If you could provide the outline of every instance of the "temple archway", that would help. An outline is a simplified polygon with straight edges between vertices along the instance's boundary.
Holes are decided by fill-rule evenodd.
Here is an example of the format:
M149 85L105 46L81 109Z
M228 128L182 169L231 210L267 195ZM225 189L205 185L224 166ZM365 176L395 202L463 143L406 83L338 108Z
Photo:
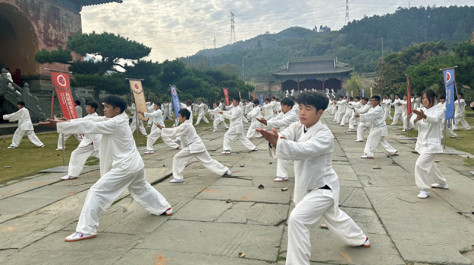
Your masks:
M39 65L35 60L35 53L38 49L38 40L33 26L24 14L15 7L8 4L2 3L0 6L0 38L2 47L0 50L0 63L4 64L10 68L10 72L14 75L17 70L21 71L21 75L35 75L39 74Z

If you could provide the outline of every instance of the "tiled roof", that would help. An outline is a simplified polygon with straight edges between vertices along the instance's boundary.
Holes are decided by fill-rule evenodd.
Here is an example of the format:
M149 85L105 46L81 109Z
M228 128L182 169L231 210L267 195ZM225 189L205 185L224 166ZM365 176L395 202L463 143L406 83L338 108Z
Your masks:
M272 75L279 76L304 75L338 74L341 73L348 73L353 71L353 69L348 67L346 63L338 62L337 58L327 57L309 57L305 58L293 58L288 60L287 67L276 72Z

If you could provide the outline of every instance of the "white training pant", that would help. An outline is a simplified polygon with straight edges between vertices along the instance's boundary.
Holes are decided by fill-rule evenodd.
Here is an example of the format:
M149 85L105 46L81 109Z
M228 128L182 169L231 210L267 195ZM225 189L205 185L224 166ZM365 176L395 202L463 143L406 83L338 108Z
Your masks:
M262 137L262 135L255 130L258 128L263 128L263 126L260 122L256 121L251 123L247 132L246 138L258 137Z
M39 139L34 132L34 130L23 130L18 127L15 131L14 136L13 134L12 142L10 146L14 147L18 147L24 135L26 134L28 138L34 145L39 147L42 146L43 146L43 144Z
M407 119L407 115L408 117L407 113L402 113L402 120L403 126L403 130L407 130L409 126Z
M389 118L390 120L394 120L393 119L391 115L391 106L388 106L384 108L385 114L385 119Z
M446 127L446 131L449 136L452 137L458 137L458 135L453 131L453 127L448 127L446 123L446 120L443 119L442 125L444 125L440 127L442 137L444 137L444 132L443 134L444 127Z
M244 116L242 116L242 120L244 123L248 123L249 122L247 118Z
M368 127L366 123L364 122L359 122L359 125L357 129L357 139L355 140L362 141L364 140L363 135L364 130L368 129Z
M186 148L177 153L173 158L173 178L182 180L183 178L182 172L191 159L194 157L207 169L214 173L220 175L222 175L229 169L211 157L207 151L208 150L198 153L190 153L189 148Z
M452 129L457 129L457 126L460 122L464 129L469 130L471 129L471 127L465 119L465 118L463 114L458 113L456 114L455 115L455 120L454 118L455 123L454 124L454 128Z
M351 117L352 113L350 111L349 113L345 113L342 118L340 122L340 125L343 126L348 122Z
M135 201L149 212L155 215L160 215L169 208L171 207L164 197L153 187L146 181L144 168L134 173L123 173L120 169L113 168L101 177L90 189L85 200L76 229L76 232L95 235L99 224L99 217L120 195L127 187Z
M345 112L340 112L337 114L337 118L336 121L338 124L342 122L341 121L343 117L345 114Z
M382 136L380 131L376 131L372 133L370 133L367 139L366 146L365 144L364 154L370 157L374 157L374 152L380 142L385 149L388 153L393 154L398 151L395 149L386 141L385 136Z
M287 169L288 165L288 161L286 160L281 159L277 159L277 167L276 176L282 178L288 178Z
M205 123L209 123L209 122L205 115L203 114L199 114L199 115L195 124L196 125L200 124L201 118Z
M353 115L349 120L349 128L350 130L354 130L354 128L357 124L357 118Z
M141 133L145 136L147 136L147 133L142 120L139 120L138 125L138 127ZM137 125L137 124L136 120L132 120L131 125L130 123L130 128L131 130L133 134L136 129Z
M215 120L214 118L213 125L214 131L217 131L217 126L222 122L225 128L228 129L229 127L224 120L220 118L216 118Z
M249 150L254 150L256 147L249 139L244 136L243 132L239 133L232 134L228 131L224 134L223 145L223 150L231 150L230 143L232 141L239 139L242 144Z
M82 146L78 146L71 154L71 155L68 168L68 174L69 176L78 177L80 174L87 160L90 156L94 156L98 158L99 158L99 151L94 150L94 146L91 144L92 145Z
M400 112L395 112L394 114L393 121L391 125L395 125L398 121L401 117L402 119L402 113Z
M434 160L436 154L432 153L421 153L415 164L415 180L416 184L420 189L425 190L429 190L431 187L428 178L430 174L433 178L435 183L438 183L442 185L446 185L447 183L445 178L443 177Z
M147 148L146 146L147 151L154 151L154 143L160 138L162 130L154 125L153 124L152 130L148 136L147 139ZM168 137L162 137L163 142L170 147L174 149L176 149L180 146L170 138Z
M63 134L59 134L57 144L57 149L63 149L63 139L62 141ZM74 137L79 141L77 142L81 142L82 139L82 135L78 134L75 134ZM64 134L64 143L66 143L67 139L72 135L70 134Z
M297 203L288 220L288 244L286 260L286 265L310 265L311 245L309 229L305 226L316 223L321 217L328 226L330 231L332 231L341 239L346 243L353 246L360 246L365 242L366 236L354 221L345 212L334 206L333 191L324 189L315 189L306 195L301 201Z

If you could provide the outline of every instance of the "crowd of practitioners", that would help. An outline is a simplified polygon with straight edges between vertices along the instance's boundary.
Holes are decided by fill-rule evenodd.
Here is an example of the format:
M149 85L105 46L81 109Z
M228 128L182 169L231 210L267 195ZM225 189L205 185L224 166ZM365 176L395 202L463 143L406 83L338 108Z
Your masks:
M56 126L59 133L57 151L66 148L63 141L73 134L79 143L71 155L67 174L61 180L73 180L78 178L87 159L91 156L100 158L100 178L90 189L84 203L75 232L64 240L69 242L94 238L97 234L100 216L117 198L127 188L135 200L149 212L156 215L173 215L172 207L160 193L146 181L143 161L132 134L137 128L147 139L145 155L153 154L156 141L161 137L168 148L180 150L173 158L173 177L169 182L178 184L184 182L183 170L194 157L208 170L224 177L233 175L230 169L212 157L193 126L212 122L212 133L219 131L222 123L224 134L221 155L232 155L231 142L238 140L250 153L259 151L250 139L262 137L268 142L269 154L277 160L277 168L274 178L275 183L288 181L288 161L293 161L295 182L293 199L295 206L288 220L288 245L287 264L309 264L311 245L307 226L323 218L332 231L348 245L370 247L369 239L354 221L338 207L340 189L337 175L332 166L331 160L333 151L334 137L328 126L322 123L321 118L325 111L330 113L339 126L348 126L348 132L355 132L355 142L364 142L364 132L369 132L361 159L373 159L375 150L380 143L390 156L402 155L385 139L388 135L386 120L393 120L392 126L402 119L403 131L413 129L419 130L415 149L420 155L415 164L415 181L420 190L417 198L424 199L428 197L430 188L448 189L448 184L434 162L435 154L443 152L441 144L444 126L445 98L428 89L408 103L406 97L382 98L378 96L331 99L327 95L317 92L303 92L295 99L289 95L281 101L274 97L265 99L263 105L257 100L241 102L241 98L234 98L227 107L223 100L213 103L211 108L202 100L198 103L187 101L174 116L173 105L169 102L160 103L147 101L147 112L139 111L134 104L128 107L124 100L117 96L109 96L104 101L104 117L97 114L98 106L97 102L87 102L85 108L87 115L83 117L80 102L76 102L78 118L70 120L59 119L49 120L42 124ZM9 149L18 148L24 133L37 147L45 147L34 133L33 126L24 102L18 102L18 112L2 116L5 120L20 121ZM465 102L460 92L456 103L456 117L452 129L456 131L459 121L466 130L471 129L464 119ZM174 121L173 127L167 128L164 122L167 118ZM407 104L412 104L413 113L410 117L407 111ZM449 137L458 137L453 131L448 129ZM247 132L244 131L244 123L250 123ZM392 118L391 111L393 106L395 110ZM434 181L430 183L430 174ZM150 127L149 134L145 127Z

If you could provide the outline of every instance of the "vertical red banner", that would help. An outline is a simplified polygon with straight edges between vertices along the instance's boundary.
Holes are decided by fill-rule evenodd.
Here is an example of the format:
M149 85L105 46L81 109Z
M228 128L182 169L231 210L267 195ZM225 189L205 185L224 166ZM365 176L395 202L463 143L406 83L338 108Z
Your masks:
M409 77L407 75L407 114L408 114L412 113L411 102L411 94L409 81Z
M226 106L229 106L230 105L229 101L228 88L223 88L224 96L225 96Z
M255 99L255 93L252 93L252 97L254 101Z
M57 96L64 118L69 120L78 118L76 111L74 102L70 88L70 83L68 74L64 73L56 72L51 72L51 79L56 91Z

